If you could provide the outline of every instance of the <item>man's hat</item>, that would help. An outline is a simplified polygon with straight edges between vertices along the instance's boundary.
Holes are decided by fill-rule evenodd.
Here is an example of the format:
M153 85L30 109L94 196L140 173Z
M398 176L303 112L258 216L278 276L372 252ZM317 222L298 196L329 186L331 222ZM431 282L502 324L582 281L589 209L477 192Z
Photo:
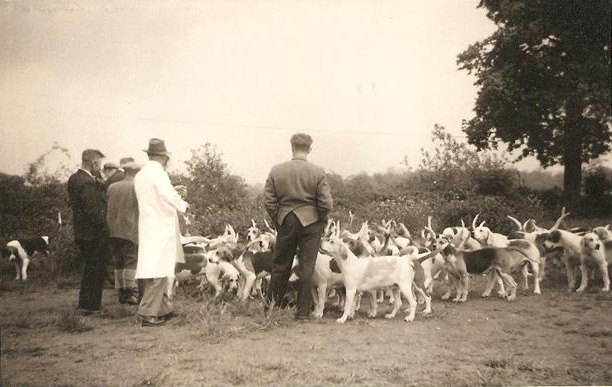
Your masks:
M170 154L167 150L164 141L160 139L156 138L152 138L149 142L149 146L147 150L142 150L145 152L150 155L158 155L169 156Z
M133 162L134 162L134 158L132 157L125 157L120 159L120 166L122 167L128 163Z
M132 161L127 163L123 166L124 171L129 174L136 174L142 167L142 165Z
M119 168L117 164L110 162L104 164L103 169L107 170L112 169L117 169Z

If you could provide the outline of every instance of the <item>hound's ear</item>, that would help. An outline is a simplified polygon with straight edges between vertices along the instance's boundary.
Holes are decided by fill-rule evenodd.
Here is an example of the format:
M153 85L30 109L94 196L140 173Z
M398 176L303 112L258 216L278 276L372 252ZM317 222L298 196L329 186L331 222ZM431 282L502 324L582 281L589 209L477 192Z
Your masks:
M580 242L581 247L585 247L587 243L587 241L585 237L584 237L582 238L581 239L581 244Z
M256 227L256 223L255 223L254 219L251 219L252 223L252 227Z
M481 224L477 227L483 227L485 223L485 221L481 222Z
M346 260L348 257L348 249L344 244L340 244L339 255L342 260Z
M609 224L605 226L605 229L609 231L611 230L610 225L611 224Z
M221 259L228 261L232 260L233 257L231 252L229 248L225 247L223 247L217 250L217 256Z
M486 242L488 246L493 246L494 242L494 238L493 233L489 230L487 235Z

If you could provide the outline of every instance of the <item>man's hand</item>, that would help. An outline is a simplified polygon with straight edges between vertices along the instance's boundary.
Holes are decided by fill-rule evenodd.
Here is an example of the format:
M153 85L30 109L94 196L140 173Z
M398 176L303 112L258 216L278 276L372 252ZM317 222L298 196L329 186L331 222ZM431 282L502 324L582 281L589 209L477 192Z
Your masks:
M182 196L180 197L186 197L187 195L187 187L184 185L178 185L174 186L174 187L178 194Z

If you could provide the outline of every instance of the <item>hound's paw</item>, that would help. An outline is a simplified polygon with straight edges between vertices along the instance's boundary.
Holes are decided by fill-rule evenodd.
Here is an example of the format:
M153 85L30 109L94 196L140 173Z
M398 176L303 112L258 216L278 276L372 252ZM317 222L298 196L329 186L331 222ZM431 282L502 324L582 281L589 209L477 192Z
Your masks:
M488 298L490 295L490 293L484 293L480 296L483 298Z
M414 316L407 316L403 319L407 322L412 322L414 320Z
M428 314L430 314L433 312L430 310L423 310L422 314L426 314L424 315Z
M584 291L585 289L585 287L581 287L583 286L579 287L580 288L576 289L576 293L577 292L579 293Z
M318 318L322 318L323 316L323 312L315 312L314 314L313 312L313 317Z
M467 299L465 298L460 299L458 302L461 303L465 303Z
M346 319L347 318L340 318L336 320L336 322L341 324L345 323Z
M511 301L515 300L516 296L515 295L511 295L507 297L508 302L509 301Z
M449 299L450 298L450 294L443 294L445 295L441 296L441 300L444 300L445 301Z
M390 314L386 314L385 317L387 319L392 319L396 316L392 313L388 313Z
M601 292L609 292L610 290L610 288L609 287L605 287L601 289Z
M535 291L534 289L534 294L540 295L541 294L541 290L540 289L536 289Z
M455 298L451 301L454 302L461 302L461 299L459 298Z

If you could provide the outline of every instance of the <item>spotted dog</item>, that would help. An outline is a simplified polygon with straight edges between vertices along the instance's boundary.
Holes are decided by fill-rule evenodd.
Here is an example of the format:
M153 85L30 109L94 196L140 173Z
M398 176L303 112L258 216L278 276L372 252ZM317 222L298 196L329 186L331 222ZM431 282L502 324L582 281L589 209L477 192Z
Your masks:
M49 236L42 236L33 238L13 240L7 243L2 249L1 254L2 258L6 258L11 262L13 262L16 272L15 279L27 280L27 269L32 259L39 254L49 255Z
M589 269L595 266L599 269L604 285L601 291L606 292L610 291L610 280L608 274L608 265L612 262L606 259L603 243L595 232L591 232L584 235L580 243L581 248L580 253L581 283L576 292L583 292L588 286Z

